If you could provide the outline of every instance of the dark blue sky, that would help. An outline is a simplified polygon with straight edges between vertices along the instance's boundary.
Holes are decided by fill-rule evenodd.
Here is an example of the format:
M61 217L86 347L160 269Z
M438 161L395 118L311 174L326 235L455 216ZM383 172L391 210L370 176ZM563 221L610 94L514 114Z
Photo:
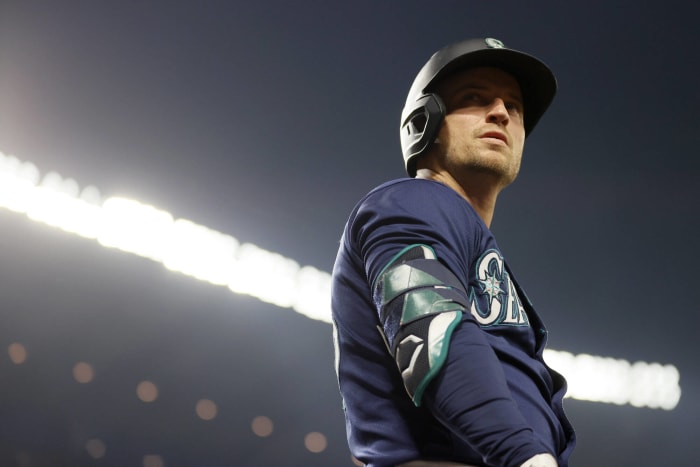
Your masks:
M527 143L521 176L499 199L493 229L506 256L550 329L551 348L672 364L680 369L683 394L679 408L670 412L569 401L569 410L581 436L576 465L693 465L697 456L688 442L699 427L698 300L693 294L699 277L700 119L698 6L693 2L408 1L299 2L71 1L0 1L0 151L99 187L105 196L127 195L323 270L331 268L343 223L355 201L376 184L403 175L397 125L406 92L418 69L439 46L468 37L492 36L546 60L558 77L559 94ZM184 388L200 377L221 388L238 387L247 374L253 388L236 395L221 391L236 412L268 411L283 420L322 422L331 440L327 459L305 459L306 465L346 465L341 412L332 376L330 328L282 310L164 273L157 265L108 251L2 211L1 278L2 347L22 338L47 350L32 373L47 384L37 388L0 365L2 377L37 399L9 397L0 420L0 435L29 410L42 419L36 400L56 399L57 406L85 404L85 397L62 400L49 389L57 362L89 353L109 367L115 381L136 377L130 365L146 349L160 377ZM144 415L135 409L117 423L106 414L100 429L118 445L130 422ZM95 427L56 408L47 424L64 433L70 425L88 433ZM230 457L243 465L265 465L256 453L271 449L242 441ZM16 449L47 453L20 436L0 444L0 455ZM80 339L73 333L92 322L97 337ZM122 441L132 447L157 436L133 434ZM173 438L201 436L184 429L161 441L162 452ZM233 421L247 418L222 419L218 434L236 432ZM76 463L67 445L57 440L53 451ZM288 406L265 389L271 385L289 396ZM230 359L254 347L256 358ZM169 339L149 341L151 334L164 333ZM163 412L159 423L178 425ZM278 437L276 449L295 437ZM182 364L168 373L174 355ZM180 452L179 462L198 454Z

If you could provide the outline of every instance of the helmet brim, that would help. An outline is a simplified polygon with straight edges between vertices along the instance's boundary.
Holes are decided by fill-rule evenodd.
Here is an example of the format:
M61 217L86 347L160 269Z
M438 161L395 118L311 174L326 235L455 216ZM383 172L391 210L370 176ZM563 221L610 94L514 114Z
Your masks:
M530 133L553 101L557 88L556 78L550 68L537 58L522 52L505 48L483 48L479 50L471 51L455 56L455 51L451 54L448 47L440 57L436 56L434 61L431 61L431 70L425 70L429 77L421 93L428 93L433 91L438 83L448 76L460 71L477 67L493 67L501 69L512 75L519 83L523 97L524 113L524 125L526 134Z

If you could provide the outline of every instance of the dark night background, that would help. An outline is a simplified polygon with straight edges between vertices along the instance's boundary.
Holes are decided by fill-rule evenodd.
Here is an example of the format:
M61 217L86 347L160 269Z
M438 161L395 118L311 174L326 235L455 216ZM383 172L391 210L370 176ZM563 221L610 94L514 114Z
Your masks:
M100 188L104 196L128 196L329 272L342 227L354 203L375 184L404 175L398 137L399 116L410 82L435 49L462 38L491 36L544 59L556 73L560 88L555 102L527 142L521 178L501 195L492 227L507 258L550 328L552 349L677 365L683 394L676 410L668 411L567 400L567 409L580 435L572 466L696 466L700 424L697 263L699 258L700 120L698 3L683 1L352 1L64 1L2 0L0 4L0 151ZM0 219L0 466L154 466L151 456L159 456L161 466L351 466L334 374L330 325L175 273L149 260L119 252L2 210ZM143 379L158 384L159 398L150 404L139 401L134 388ZM250 429L251 420L261 414L275 422L272 435L258 438ZM216 402L218 415L210 422L198 418L193 407L200 398ZM91 384L77 384L71 370L80 361L91 363L95 373ZM322 453L308 452L303 443L309 432L323 432L328 444ZM28 350L24 364L12 363L5 348L19 342ZM107 451L97 459L84 448L89 439L101 439Z

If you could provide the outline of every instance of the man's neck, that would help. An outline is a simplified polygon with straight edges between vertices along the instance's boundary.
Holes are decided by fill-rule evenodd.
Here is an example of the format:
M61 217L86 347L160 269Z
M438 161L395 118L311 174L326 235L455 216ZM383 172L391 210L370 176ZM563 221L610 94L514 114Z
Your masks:
M459 180L454 177L447 171L436 172L430 169L422 168L417 171L416 178L432 180L442 183L451 188L467 201L475 210L487 227L490 227L494 214L497 197L501 190L500 187L491 183L481 174L475 174L471 177L467 176Z

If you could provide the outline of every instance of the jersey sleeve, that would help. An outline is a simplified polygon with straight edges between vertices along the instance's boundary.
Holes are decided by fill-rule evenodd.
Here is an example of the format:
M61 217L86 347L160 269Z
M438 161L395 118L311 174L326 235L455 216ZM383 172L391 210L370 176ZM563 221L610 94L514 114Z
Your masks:
M449 318L442 320L439 339L441 356L434 367L425 356L427 366L413 383L404 377L407 390L416 403L423 403L445 426L475 449L489 465L518 465L530 457L547 451L537 440L512 398L497 356L467 307L468 270L479 250L485 228L472 208L452 190L436 182L424 180L408 180L384 188L371 194L362 202L351 221L350 233L362 258L368 283L372 284L378 313L389 351L393 353L400 372L414 371L420 359L416 351L412 360L400 355L401 344L407 342L414 350L417 342L428 341L429 330L438 316L452 313ZM387 274L400 266L412 273L410 281L404 281L389 294L384 290ZM422 257L419 268L414 257L401 264L396 264L402 253L416 244L429 249L434 253L431 258ZM430 293L438 294L434 300L421 300ZM430 272L428 280L424 276L425 270ZM434 264L424 265L430 259ZM434 308L420 310L421 306Z

